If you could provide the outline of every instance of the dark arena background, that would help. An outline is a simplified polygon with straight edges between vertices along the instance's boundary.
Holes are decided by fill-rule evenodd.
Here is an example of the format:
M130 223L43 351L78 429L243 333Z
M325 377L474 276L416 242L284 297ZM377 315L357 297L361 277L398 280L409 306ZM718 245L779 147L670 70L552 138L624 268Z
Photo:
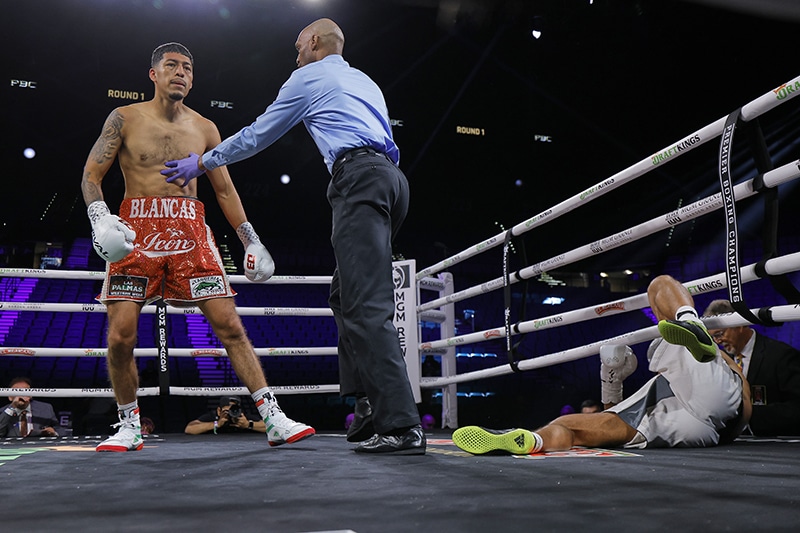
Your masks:
M271 102L296 65L294 44L300 30L318 17L332 17L346 34L344 59L372 77L384 91L411 194L411 210L394 246L397 259L415 259L418 271L511 228L643 160L673 157L663 149L765 94L782 98L800 89L786 83L800 75L794 56L800 42L800 8L792 1L659 0L28 0L4 5L2 120L5 173L0 213L0 302L93 303L102 282L94 280L13 277L8 269L102 271L105 263L92 251L91 230L80 188L82 166L109 113L116 107L151 99L154 91L148 73L151 50L175 40L187 46L195 59L195 78L186 104L215 122L224 139L252 122ZM525 321L642 294L652 278L665 272L684 282L725 271L726 229L723 212L715 211L619 247L543 273L511 287L511 321ZM305 127L298 125L272 147L229 168L248 216L275 259L278 276L329 276L334 269L326 188L330 177ZM510 267L515 271L595 241L720 192L718 138L585 205L512 240ZM0 388L19 375L31 376L35 388L109 388L103 357L26 357L8 347L105 347L106 314L0 309ZM458 425L536 427L588 399L600 400L599 360L589 357L528 371L458 384ZM737 202L740 264L758 263L773 240L780 255L800 250L800 190L794 180L777 187L778 224L766 224L769 209L759 195ZM523 361L654 324L647 310L514 337L516 356ZM331 317L248 316L243 319L256 347L321 347L336 345L336 327ZM758 117L772 167L788 164L800 157L800 100L795 98ZM336 355L261 357L271 386L338 384ZM326 285L236 285L238 307L327 308ZM116 416L112 398L48 397L72 436L106 435ZM280 395L286 413L324 432L341 433L352 405L334 393ZM141 397L142 410L161 435L182 433L186 423L217 404L218 396ZM171 357L170 380L185 387L240 387L227 359L216 357ZM505 302L502 289L454 304L456 336L502 326ZM230 274L242 274L242 246L217 205L209 183L200 178L199 194ZM448 268L457 292L503 275L502 246ZM169 315L169 347L220 348L201 315ZM456 346L458 374L507 363L505 339ZM737 184L760 172L744 127L732 146L732 179ZM788 303L766 279L745 285L744 294L750 308ZM440 389L423 389L420 412L435 417L434 430L447 434ZM102 184L113 213L124 195L123 178L116 163ZM795 322L776 327L755 326L757 330L800 348L800 330ZM138 348L156 348L156 316L142 314ZM632 392L648 378L644 343L633 346L641 363L624 388ZM143 386L158 386L156 357L137 358ZM419 357L423 377L441 376L442 359L436 354ZM319 523L287 521L277 531L321 530ZM698 310L728 293L723 289L696 296ZM376 520L359 531L409 530ZM420 322L421 342L435 338L436 326ZM589 529L586 523L548 522L548 531L566 526ZM446 523L423 521L432 530L450 530Z

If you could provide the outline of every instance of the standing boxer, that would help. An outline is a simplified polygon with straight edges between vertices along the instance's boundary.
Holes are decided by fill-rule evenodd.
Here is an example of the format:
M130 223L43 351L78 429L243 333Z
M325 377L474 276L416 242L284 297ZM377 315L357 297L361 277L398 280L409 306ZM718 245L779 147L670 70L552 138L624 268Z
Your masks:
M117 108L110 113L85 165L81 185L91 223L95 251L108 262L100 300L108 309L108 371L119 409L118 432L97 446L97 451L126 452L143 448L137 398L138 374L132 353L137 341L138 322L142 306L161 298L175 306L198 305L225 348L238 377L249 390L267 427L268 442L272 446L295 442L315 434L315 429L287 418L268 387L265 375L235 308L232 291L210 230L205 224L203 204L197 199L197 183L183 187L165 182L159 171L167 160L206 150L221 142L216 125L186 106L183 101L193 86L193 57L180 43L166 43L153 50L149 75L155 86L154 99ZM220 207L245 247L245 275L252 281L266 281L274 272L274 262L246 217L241 201L225 166L207 172ZM101 182L117 157L125 180L125 193L119 216L111 214L101 191Z

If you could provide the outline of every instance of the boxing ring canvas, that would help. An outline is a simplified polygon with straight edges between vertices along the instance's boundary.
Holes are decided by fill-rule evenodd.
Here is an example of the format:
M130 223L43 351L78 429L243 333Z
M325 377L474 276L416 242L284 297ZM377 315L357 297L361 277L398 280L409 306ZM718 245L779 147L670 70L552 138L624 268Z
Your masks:
M442 531L716 531L793 531L800 516L800 442L796 439L749 440L713 449L637 450L635 454L603 454L562 456L470 456L449 443L449 434L429 433L428 455L411 457L366 457L352 452L343 435L327 432L292 446L269 449L263 435L149 435L142 453L100 454L93 451L99 439L0 441L4 531L37 532L64 531L224 531L286 533L334 531L375 532Z

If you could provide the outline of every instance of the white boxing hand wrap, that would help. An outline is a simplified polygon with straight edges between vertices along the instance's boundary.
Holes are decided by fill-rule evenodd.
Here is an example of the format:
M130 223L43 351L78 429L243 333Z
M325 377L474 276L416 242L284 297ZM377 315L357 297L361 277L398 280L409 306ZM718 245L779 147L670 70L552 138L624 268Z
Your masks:
M92 225L92 237L94 250L104 259L109 262L119 261L129 254L134 248L133 242L136 236L135 231L116 215L112 215L107 205L102 201L95 201L88 206L87 213Z
M267 280L273 275L275 267L274 262L270 254L266 248L261 242L253 227L249 222L245 222L236 229L237 234L245 248L244 265L244 271L247 279L254 282L262 282Z
M600 369L601 387L601 401L605 404L616 404L621 402L623 398L623 380L632 374L638 366L638 361L632 350L627 345L615 345L607 344L600 347L600 355L601 365Z

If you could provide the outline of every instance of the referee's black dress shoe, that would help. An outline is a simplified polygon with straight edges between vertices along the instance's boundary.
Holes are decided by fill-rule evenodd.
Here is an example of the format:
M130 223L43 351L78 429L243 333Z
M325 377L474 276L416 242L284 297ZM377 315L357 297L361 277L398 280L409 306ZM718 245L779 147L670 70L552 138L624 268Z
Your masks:
M346 433L346 440L349 442L361 442L366 440L373 436L375 432L372 420L372 410L371 405L367 397L361 397L356 400L354 411L354 418Z
M361 453L372 453L388 455L424 455L426 451L426 438L420 424L409 428L408 430L397 436L393 435L383 435L375 434L369 439L361 443L355 447L354 451Z

